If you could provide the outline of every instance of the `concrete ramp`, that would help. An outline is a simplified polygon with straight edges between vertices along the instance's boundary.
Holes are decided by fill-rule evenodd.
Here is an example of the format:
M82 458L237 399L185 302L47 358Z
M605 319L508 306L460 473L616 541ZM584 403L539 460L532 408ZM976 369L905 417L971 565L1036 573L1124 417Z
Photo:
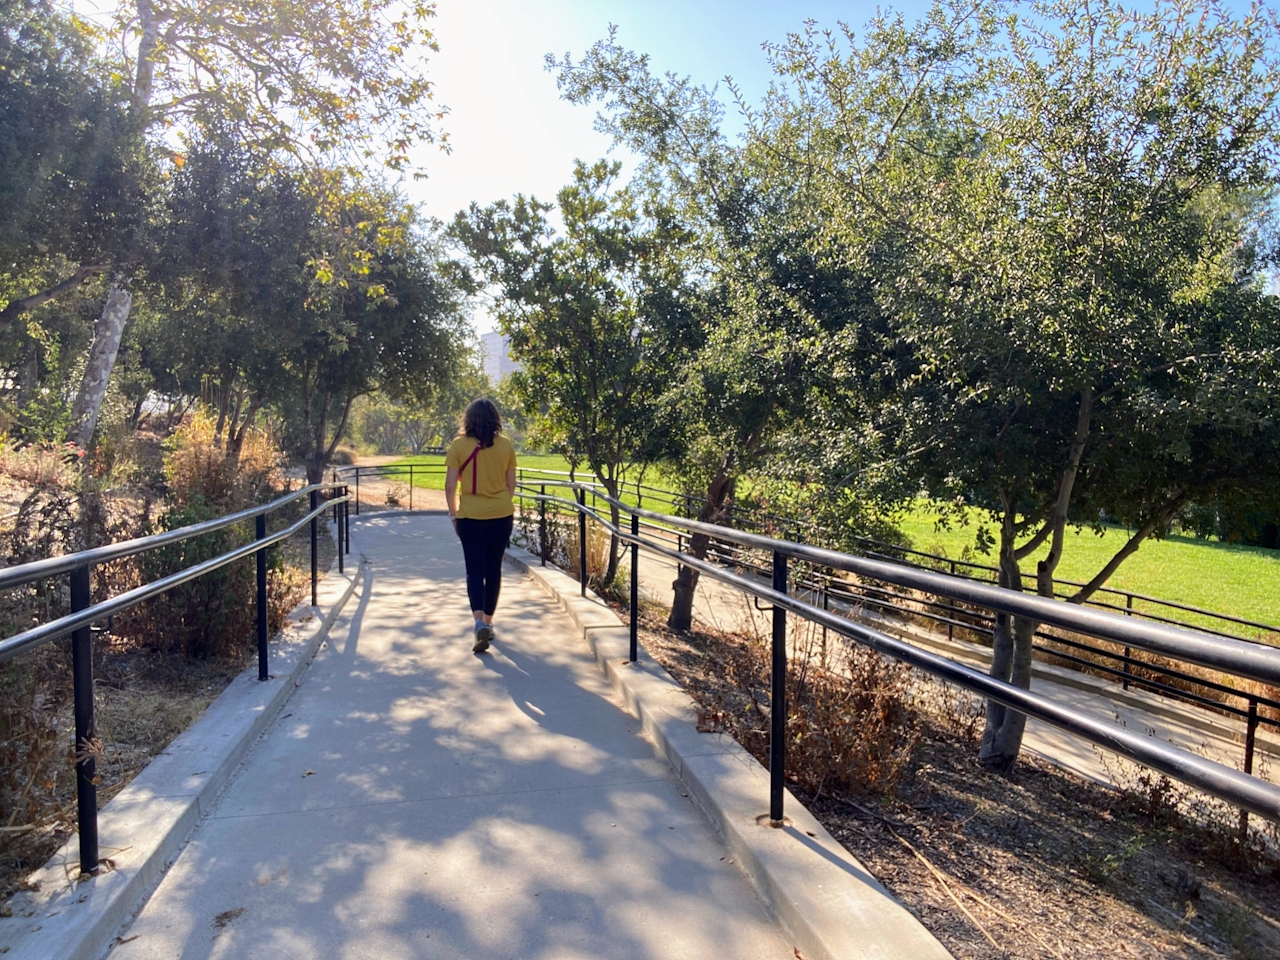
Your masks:
M386 512L353 523L353 549L370 558L369 580L343 613L304 679L110 956L119 960L238 958L333 960L424 958L788 958L796 955L717 835L615 697L573 625L526 576L507 568L493 649L473 656L460 549L445 516Z

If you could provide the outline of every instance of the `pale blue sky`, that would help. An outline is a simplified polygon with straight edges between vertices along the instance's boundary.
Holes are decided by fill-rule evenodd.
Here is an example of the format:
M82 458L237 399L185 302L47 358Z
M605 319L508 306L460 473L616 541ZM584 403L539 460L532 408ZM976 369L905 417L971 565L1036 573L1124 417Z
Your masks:
M840 19L859 27L876 13L874 2L734 2L711 0L439 0L434 27L441 50L427 66L440 102L450 108L445 123L453 149L449 155L429 148L418 155L428 179L407 183L404 189L425 214L447 220L473 200L485 204L521 191L549 201L570 178L574 159L595 160L607 154L610 142L592 129L596 110L560 101L553 76L543 68L544 54L580 56L592 43L606 36L610 22L618 25L620 44L650 54L655 70L689 75L707 87L719 83L723 101L734 110L722 79L730 74L750 101L758 100L768 87L771 74L761 44L801 29L807 17L834 28ZM928 7L920 0L892 5L913 17ZM492 328L482 306L477 304L476 325L480 333Z
M440 101L451 109L445 122L454 150L449 156L428 149L419 156L429 178L407 188L425 213L445 219L474 199L484 204L522 190L548 200L568 181L575 157L590 161L604 155L610 143L591 128L596 111L560 101L553 76L543 68L544 54L580 56L593 42L606 36L610 22L618 25L621 44L650 54L655 69L689 75L707 87L720 83L725 104L731 103L722 78L731 74L750 100L758 99L768 87L770 71L760 43L780 40L810 17L833 28L839 18L860 25L875 13L875 4L842 2L728 2L724 0L536 0L440 0L434 26L441 49L427 67ZM913 15L926 6L918 0L894 6Z

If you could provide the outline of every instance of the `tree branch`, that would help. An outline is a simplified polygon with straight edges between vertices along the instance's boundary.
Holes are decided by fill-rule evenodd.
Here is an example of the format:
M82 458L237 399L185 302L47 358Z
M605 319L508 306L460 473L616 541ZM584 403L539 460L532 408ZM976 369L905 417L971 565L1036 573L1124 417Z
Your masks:
M110 268L109 264L82 265L70 277L47 289L27 297L10 300L3 310L0 310L0 329L14 323L20 316L41 305L62 295L92 277L101 274Z
M1085 445L1089 436L1095 395L1091 385L1086 385L1081 390L1077 425L1070 450L1068 462L1060 483L1058 496L1046 527L1052 527L1053 538L1049 553L1037 566L1037 591L1043 596L1053 596L1053 574L1061 557L1065 532L1065 528L1075 481Z
M1043 543L1054 528L1054 524L1046 520L1034 536L1020 547L1016 547L1013 551L1014 558L1020 561L1030 555Z
M1152 534L1157 527L1168 524L1177 510L1182 506L1186 499L1185 493L1178 493L1161 507L1153 512L1150 518L1141 526L1092 579L1067 600L1073 603L1084 603L1099 589L1103 586L1121 564L1139 548L1140 544Z

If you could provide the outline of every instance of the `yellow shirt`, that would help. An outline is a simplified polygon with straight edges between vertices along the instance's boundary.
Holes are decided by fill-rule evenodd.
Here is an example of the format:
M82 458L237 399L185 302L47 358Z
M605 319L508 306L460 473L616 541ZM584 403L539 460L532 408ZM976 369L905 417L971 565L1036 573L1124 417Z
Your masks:
M459 470L459 488L461 492L458 517L473 519L496 519L514 515L512 496L506 485L507 470L516 468L516 455L511 441L501 434L496 434L491 447L482 449L472 458L480 442L473 437L458 437L451 444L446 457L446 465Z

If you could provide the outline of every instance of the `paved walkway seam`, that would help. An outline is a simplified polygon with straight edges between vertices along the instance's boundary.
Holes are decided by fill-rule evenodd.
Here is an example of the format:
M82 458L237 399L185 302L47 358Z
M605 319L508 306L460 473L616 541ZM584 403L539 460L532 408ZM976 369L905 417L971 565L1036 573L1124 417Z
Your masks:
M507 557L531 575L572 619L623 703L640 721L657 754L670 763L710 821L718 828L738 863L808 960L946 960L952 955L789 792L785 791L786 827L777 830L763 824L768 815L769 773L728 735L697 732L697 706L672 677L642 649L637 663L629 664L629 629L593 592L582 598L578 582L554 567L542 567L537 556L513 547Z
M294 636L279 636L269 645L271 679L259 682L256 658L195 721L99 811L100 850L107 867L96 876L78 880L78 838L73 836L46 865L29 878L38 888L11 897L12 918L0 919L0 952L8 960L97 960L108 952L119 934L154 891L201 818L207 814L251 746L266 729L296 687L367 568L363 559L354 574L337 574L336 562L319 585L319 606L298 605L288 619L303 628Z

